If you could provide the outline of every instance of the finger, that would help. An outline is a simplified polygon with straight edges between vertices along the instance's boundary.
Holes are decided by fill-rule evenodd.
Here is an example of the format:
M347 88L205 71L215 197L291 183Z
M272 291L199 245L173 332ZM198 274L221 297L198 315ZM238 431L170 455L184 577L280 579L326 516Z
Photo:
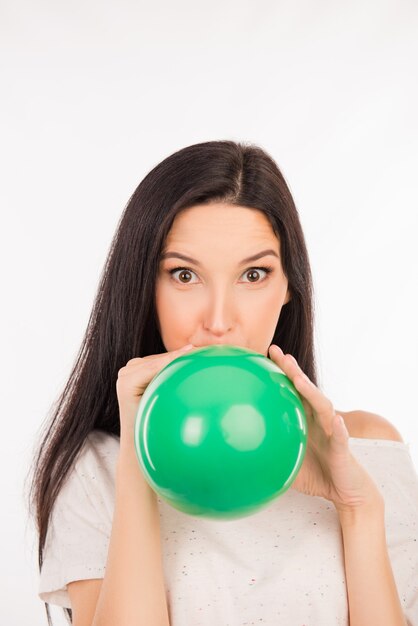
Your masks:
M136 357L129 360L128 363L135 363L140 362L144 360L154 360L161 359L161 357L172 357L174 358L185 352L191 351L198 348L192 344L188 344L172 351L155 354L147 355L143 357Z
M271 354L273 359L290 379L294 382L295 377L298 375L304 380L308 383L313 384L300 367L297 362L295 358L290 354L284 354L281 349L277 346L273 344L270 348Z
M332 421L335 415L335 411L332 402L305 376L296 375L293 381L296 388L308 401L312 407L319 422L328 436L331 436L332 432Z
M329 437L332 433L332 419L335 413L332 403L310 380L299 366L296 360L292 355L283 353L279 347L273 344L269 350L273 359L284 372L292 381L296 388L306 399L309 403L319 419L321 425Z
M303 371L298 364L295 358L289 353L285 355L279 346L272 344L269 349L269 351L274 361L285 371L287 375L293 376L297 374L297 373L307 378Z
M346 454L349 449L348 441L349 439L349 434L342 416L336 414L333 419L332 425L333 429L332 435L330 441L331 446L335 453L341 453Z

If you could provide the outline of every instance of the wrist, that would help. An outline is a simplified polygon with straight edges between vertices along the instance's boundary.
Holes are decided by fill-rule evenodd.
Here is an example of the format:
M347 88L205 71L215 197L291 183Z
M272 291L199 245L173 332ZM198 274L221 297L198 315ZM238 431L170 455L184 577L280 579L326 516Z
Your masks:
M120 432L121 442L123 438L127 440L133 439L135 430L135 425L139 407L139 403L142 396L130 402L126 401L123 404L119 401L119 410Z
M372 527L381 526L384 521L384 514L385 510L383 498L376 502L357 506L347 507L336 506L336 508L342 529L361 526L362 527L367 526Z
M116 485L119 492L131 494L134 492L140 493L147 492L151 498L155 497L155 493L149 484L143 472L136 454L133 444L129 445L128 441L125 446L121 445L116 465Z

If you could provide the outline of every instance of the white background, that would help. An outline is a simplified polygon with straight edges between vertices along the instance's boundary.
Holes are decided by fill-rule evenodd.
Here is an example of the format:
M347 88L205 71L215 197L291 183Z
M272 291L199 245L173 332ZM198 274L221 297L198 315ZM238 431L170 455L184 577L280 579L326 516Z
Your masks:
M305 234L313 270L317 312L316 327L320 385L339 410L365 409L386 417L398 428L418 466L417 412L415 392L417 383L417 160L418 138L417 112L418 4L411 0L338 2L302 0L140 2L124 0L59 2L2 0L1 13L1 236L2 423L0 484L3 503L1 526L2 571L0 622L12 626L47 624L42 603L37 596L36 539L24 506L23 485L39 427L67 379L87 324L104 261L118 220L129 197L146 173L167 155L191 143L219 139L249 140L264 147L278 163L294 195ZM56 624L65 623L56 609Z

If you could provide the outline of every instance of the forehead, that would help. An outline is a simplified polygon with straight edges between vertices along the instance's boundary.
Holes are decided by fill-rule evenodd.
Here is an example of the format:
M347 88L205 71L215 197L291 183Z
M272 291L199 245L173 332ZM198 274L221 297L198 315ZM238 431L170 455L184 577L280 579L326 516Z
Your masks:
M241 248L256 247L265 243L279 251L279 242L267 217L261 210L222 203L212 203L208 205L197 205L183 210L177 215L167 236L164 249L167 250L169 246L187 244L208 246L216 243Z

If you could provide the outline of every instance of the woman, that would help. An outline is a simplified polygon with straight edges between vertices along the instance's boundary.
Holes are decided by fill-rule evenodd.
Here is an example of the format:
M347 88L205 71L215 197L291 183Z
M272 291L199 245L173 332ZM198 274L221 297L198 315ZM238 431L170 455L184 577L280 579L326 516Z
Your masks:
M317 386L313 336L313 288L307 250L296 207L282 174L270 156L259 147L228 141L214 141L189 146L164 159L143 179L128 203L114 237L81 350L36 456L32 492L39 534L40 598L63 607L75 626L131 625L174 626L265 624L418 626L417 564L418 480L406 444L388 420L364 411L339 412ZM161 501L146 483L136 458L133 441L134 420L141 396L152 378L169 362L187 350L211 344L232 344L250 348L274 360L292 380L302 396L308 420L308 446L304 462L292 487L270 505L252 516L232 521L211 520L185 515Z

